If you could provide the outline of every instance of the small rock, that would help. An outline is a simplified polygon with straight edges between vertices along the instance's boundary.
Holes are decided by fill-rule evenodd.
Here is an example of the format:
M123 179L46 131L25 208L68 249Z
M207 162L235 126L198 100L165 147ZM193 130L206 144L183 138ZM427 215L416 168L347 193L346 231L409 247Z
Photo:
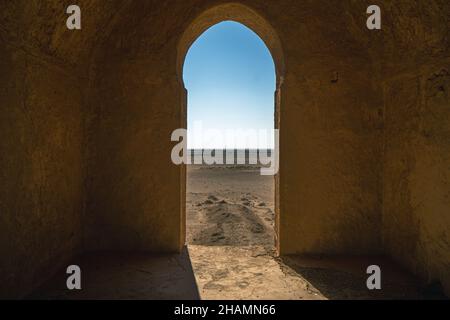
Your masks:
M212 201L218 201L218 198L213 195L209 195L211 196L208 196L208 199Z
M262 225L258 223L258 224L253 225L251 228L251 232L254 233L262 233L264 230L264 226L262 226Z

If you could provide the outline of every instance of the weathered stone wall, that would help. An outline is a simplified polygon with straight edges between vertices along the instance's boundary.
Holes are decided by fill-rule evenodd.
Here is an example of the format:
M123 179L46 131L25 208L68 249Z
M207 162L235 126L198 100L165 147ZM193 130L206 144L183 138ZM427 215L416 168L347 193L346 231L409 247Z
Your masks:
M378 188L380 180L382 101L372 76L373 72L369 48L372 37L377 36L365 29L364 3L314 1L297 3L294 8L280 6L278 15L269 21L281 19L276 29L280 31L286 58L286 78L282 91L281 120L280 222L281 254L341 254L376 253L380 251L381 194Z
M394 258L407 266L430 282L440 280L449 288L450 252L450 202L449 198L450 190L450 114L449 110L450 102L448 94L450 79L448 71L449 63L446 68L427 75L406 75L386 83L386 138L384 182L383 238L386 251Z
M386 5L385 25L386 39L384 43L384 74L383 84L385 111L383 194L383 242L386 252L428 282L440 281L449 295L450 291L450 100L450 4L446 1L434 1L415 3L403 2Z
M171 149L173 144L170 140L172 130L182 127L180 87L173 73L168 72L168 66L162 57L152 55L148 57L136 57L130 54L134 53L134 49L130 48L131 53L116 54L114 46L110 48L106 54L102 52L102 62L98 63L98 77L95 81L97 89L92 91L90 104L95 114L89 123L90 130L94 135L89 141L90 152L88 194L86 221L87 227L86 236L87 250L123 250L176 251L180 250L181 216L181 183L180 168L171 163ZM128 45L125 40L123 45L126 49Z
M82 110L82 81L76 71L55 54L46 36L52 32L48 23L42 15L53 13L39 10L40 6L30 2L2 1L0 11L0 182L0 298L16 298L28 293L33 287L46 280L48 276L80 250L82 237L81 230L81 215L83 204L83 175L82 152L83 131ZM55 22L53 16L49 21Z

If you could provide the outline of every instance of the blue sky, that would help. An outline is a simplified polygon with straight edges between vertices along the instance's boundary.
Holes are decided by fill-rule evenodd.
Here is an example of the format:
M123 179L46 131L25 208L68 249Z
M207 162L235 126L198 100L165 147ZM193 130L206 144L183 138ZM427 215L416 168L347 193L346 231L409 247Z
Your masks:
M275 66L269 50L257 34L245 26L236 22L226 21L213 26L202 34L193 44L189 50L185 59L183 75L185 86L188 91L188 127L189 133L188 148L213 148L234 147L210 134L203 135L204 142L192 135L196 124L201 121L203 129L219 129L223 132L227 129L262 129L273 130L274 123ZM258 147L254 143L248 147Z

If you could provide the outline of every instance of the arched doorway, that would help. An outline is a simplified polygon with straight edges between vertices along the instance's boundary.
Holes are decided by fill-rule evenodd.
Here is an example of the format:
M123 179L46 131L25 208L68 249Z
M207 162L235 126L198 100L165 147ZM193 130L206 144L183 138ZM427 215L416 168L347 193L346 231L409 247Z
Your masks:
M284 60L280 41L276 33L270 24L262 17L253 10L243 5L237 4L224 4L208 10L199 16L191 23L182 36L178 46L177 67L177 72L180 85L184 94L181 101L182 127L187 127L187 92L183 78L183 67L188 50L198 37L211 27L223 21L232 21L237 22L247 27L259 36L269 50L275 65L275 77L274 112L274 129L280 130L280 124L279 113L281 103L280 98L280 92L283 81L284 67ZM183 165L181 179L181 219L180 223L181 227L181 240L180 247L185 244L186 234L186 166ZM274 199L275 249L279 252L279 196L279 183L280 175L278 172L274 178ZM278 150L278 144L274 147Z

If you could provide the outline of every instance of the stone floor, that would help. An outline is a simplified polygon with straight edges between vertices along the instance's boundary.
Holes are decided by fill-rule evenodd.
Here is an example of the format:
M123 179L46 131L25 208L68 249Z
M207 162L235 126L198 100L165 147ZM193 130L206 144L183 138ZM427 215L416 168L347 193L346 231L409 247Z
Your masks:
M430 297L420 291L415 279L388 260L378 257L303 258L297 257L278 258L262 247L201 246L189 245L181 255L109 254L105 253L85 255L72 262L82 268L82 291L68 291L65 284L67 277L64 269L29 297L33 299L212 299L421 299ZM378 264L382 271L382 291L369 291L366 287L366 267L372 264Z

